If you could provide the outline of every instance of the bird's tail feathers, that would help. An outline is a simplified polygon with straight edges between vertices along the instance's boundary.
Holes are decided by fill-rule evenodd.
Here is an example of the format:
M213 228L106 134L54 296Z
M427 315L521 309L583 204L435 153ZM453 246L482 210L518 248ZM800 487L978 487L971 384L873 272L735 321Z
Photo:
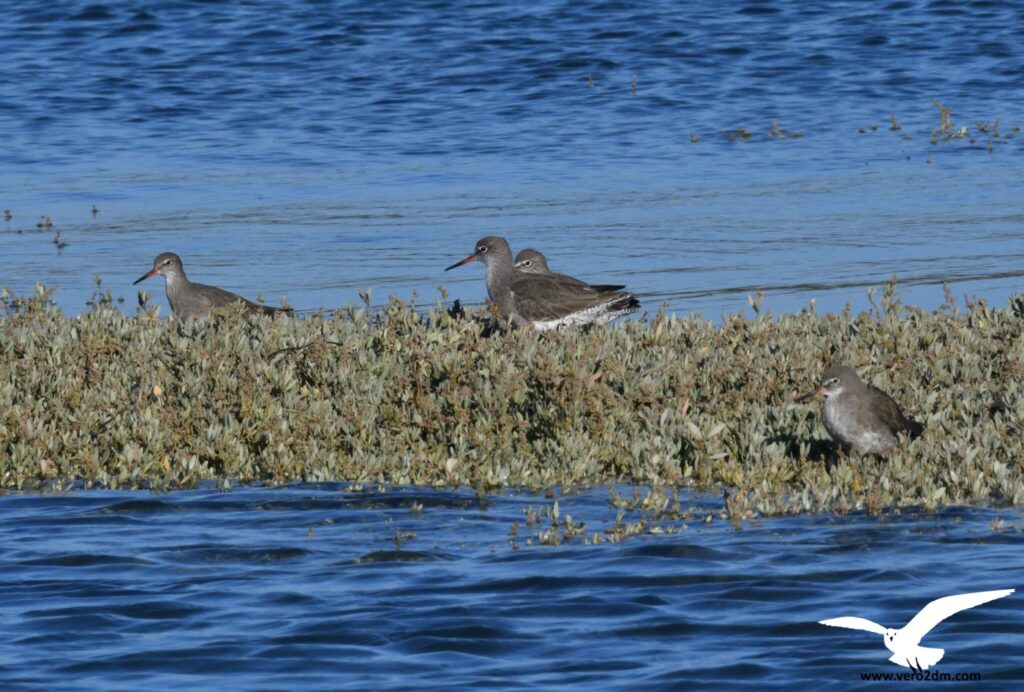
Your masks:
M925 425L918 421L908 417L906 420L906 429L912 439L921 435L925 429Z
M630 293L624 293L607 304L608 310L617 315L627 314L638 311L641 307L639 301Z

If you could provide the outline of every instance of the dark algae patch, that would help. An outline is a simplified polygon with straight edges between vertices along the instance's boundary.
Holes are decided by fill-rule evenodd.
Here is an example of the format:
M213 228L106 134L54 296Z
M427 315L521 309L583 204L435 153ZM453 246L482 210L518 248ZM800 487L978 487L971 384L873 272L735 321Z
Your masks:
M731 315L718 324L700 318L663 315L606 328L545 333L503 328L482 310L454 318L440 307L425 314L397 300L375 315L358 308L301 319L226 314L215 321L161 319L146 305L127 317L101 296L83 316L66 318L43 288L28 298L3 292L0 309L0 484L7 490L59 486L75 481L107 487L189 488L209 478L268 483L343 481L476 488L481 491L624 484L725 492L728 516L966 505L1024 505L1024 386L1024 322L1014 307L996 308L979 301L928 312L901 304L891 285L868 312ZM827 364L846 364L887 393L926 427L921 437L904 439L884 457L847 454L835 448L821 424L817 404L796 404L793 396L813 386Z

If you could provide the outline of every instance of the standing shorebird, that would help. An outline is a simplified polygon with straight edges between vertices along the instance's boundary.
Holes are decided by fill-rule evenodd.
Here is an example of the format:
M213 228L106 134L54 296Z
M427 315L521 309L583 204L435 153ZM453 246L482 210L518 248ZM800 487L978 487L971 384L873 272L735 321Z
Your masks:
M540 274L558 277L565 281L586 286L585 282L566 275L551 271L547 263L546 257L539 251L531 248L526 248L517 253L514 260L514 267L517 271L532 274ZM623 289L625 285L592 285L593 289L601 291L618 291Z
M133 283L137 284L150 277L158 274L164 276L168 301L174 314L183 319L188 319L205 317L218 310L242 302L246 314L275 314L285 312L292 312L291 308L276 308L255 303L237 295L216 287L190 282L185 274L181 260L175 253L165 252L155 258L153 268Z
M826 369L821 377L821 386L797 398L799 403L823 395L825 399L821 407L822 418L826 429L832 438L837 441L846 449L852 448L868 454L882 454L898 442L898 432L909 432L913 437L923 432L923 425L907 417L893 399L885 393L862 381L854 369L846 366L833 366Z
M483 261L487 271L487 285L489 298L505 318L519 324L527 324L540 331L556 328L560 326L610 322L619 316L638 311L641 305L631 293L586 284L573 279L556 275L518 272L514 268L512 254L506 239L490 235L477 242L473 254L445 269L446 271L476 260Z

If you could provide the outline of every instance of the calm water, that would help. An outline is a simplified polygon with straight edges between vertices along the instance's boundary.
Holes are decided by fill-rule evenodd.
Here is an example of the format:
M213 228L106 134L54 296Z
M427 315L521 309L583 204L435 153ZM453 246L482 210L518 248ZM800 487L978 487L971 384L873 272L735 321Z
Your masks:
M0 226L0 283L27 291L37 280L59 286L58 300L69 313L83 310L96 274L133 306L135 280L163 249L181 253L193 278L308 309L350 303L363 288L373 288L377 303L392 294L432 303L441 282L466 301L485 296L480 267L441 272L488 232L508 236L515 250L531 244L549 253L554 267L589 279L629 284L652 310L699 311L711 317L746 306L746 296L763 287L770 310L795 310L816 297L820 308L866 307L866 288L896 274L908 282L906 300L927 307L941 303L941 282L1000 303L1024 285L1023 135L993 141L928 143L939 118L932 98L950 106L957 125L1000 119L1003 134L1024 123L1024 4L996 2L797 2L538 2L503 9L475 2L436 2L394 7L362 2L247 3L242 7L170 0L164 3L8 2L0 32L4 56L0 79L0 204L15 216ZM42 215L50 216L68 246L58 253L51 230L35 231ZM773 118L802 139L767 139ZM721 131L743 127L757 135L733 143ZM143 285L164 300L159 280ZM903 129L890 131L889 114L896 114Z
M1021 513L974 510L891 517L795 518L745 523L740 531L718 518L707 524L700 517L720 509L719 500L689 498L697 516L679 534L634 538L618 544L554 546L528 545L523 510L550 507L552 500L530 496L476 497L472 494L398 489L352 493L337 485L280 489L206 490L155 496L136 492L93 492L43 497L0 497L0 683L3 687L156 689L163 688L215 689L485 687L504 684L537 689L586 685L604 689L727 687L858 686L861 672L898 672L878 636L816 625L819 619L855 614L900 627L928 601L954 593L1019 586L1024 563ZM944 672L979 672L993 689L1024 681L1021 640L1024 599L1020 593L959 615L938 626L924 644L946 648ZM604 489L559 499L560 510L599 532L614 522ZM512 546L508 531L519 520L518 550ZM396 550L394 534L415 534Z
M538 2L503 8L468 1L408 4L135 2L100 3L0 2L0 206L14 215L0 224L0 284L25 292L38 281L58 286L57 299L69 314L84 310L96 275L132 308L137 278L160 250L181 253L192 278L305 309L342 306L370 287L378 304L391 294L432 303L440 283L470 303L486 295L479 266L442 273L486 233L545 250L556 270L635 288L646 306L715 316L747 306L746 296L762 288L773 311L867 305L866 289L897 273L909 302L931 308L942 301L941 284L1000 303L1024 286L1024 134L990 139L974 123L999 119L1002 136L1024 123L1024 3L983 2ZM977 509L922 516L781 519L731 529L727 522L691 522L685 532L593 547L510 546L510 524L544 499L511 495L479 502L471 495L409 490L354 495L336 487L163 494L96 492L0 498L0 687L223 688L482 686L501 681L540 688L574 685L606 687L858 685L858 672L894 670L876 637L815 626L815 620L853 613L898 626L932 598L959 592L1021 586L1020 514ZM980 672L997 687L1022 679L1020 628L1023 594L944 622L926 643L949 648L944 670ZM603 490L561 500L561 508L598 531L614 518ZM949 106L976 140L929 143L940 117L932 98ZM768 138L773 120L802 138ZM739 127L755 134L741 142L722 133ZM394 554L395 531L416 533ZM143 286L163 300L163 286L153 280Z

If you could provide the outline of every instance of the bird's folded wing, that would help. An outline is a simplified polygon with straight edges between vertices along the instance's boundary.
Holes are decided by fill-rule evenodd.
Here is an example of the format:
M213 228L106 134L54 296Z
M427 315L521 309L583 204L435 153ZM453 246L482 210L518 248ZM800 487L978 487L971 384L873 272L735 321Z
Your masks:
M620 291L626 287L623 285L616 285L604 284L590 285L583 281L567 275L559 273L551 273L550 275L555 277L561 281L577 285L600 293L605 292L609 292Z
M598 290L586 284L573 284L549 275L529 274L521 274L512 280L510 288L513 294L516 311L530 322L554 320L562 318L570 314L629 295L615 291Z
M885 426L894 431L900 431L908 428L908 422L900 407L890 396L874 387L869 385L868 388L871 394L871 404L875 415Z
M886 628L872 621L862 618L849 616L819 621L822 625L867 631L882 635L884 635Z
M238 295L217 287L195 284L202 288L201 297L204 303L212 310L217 310L235 305L237 303L243 303L247 312L260 312L272 314L278 311L278 308L257 303Z
M217 309L231 305L237 302L250 303L243 297L220 288L203 284L192 284L194 289L193 294L195 300L198 300L211 309Z
M939 623L951 616L963 610L969 609L996 599L1004 597L1014 592L1014 589L969 593L950 596L934 600L921 609L901 631L902 635L916 644L932 629Z

